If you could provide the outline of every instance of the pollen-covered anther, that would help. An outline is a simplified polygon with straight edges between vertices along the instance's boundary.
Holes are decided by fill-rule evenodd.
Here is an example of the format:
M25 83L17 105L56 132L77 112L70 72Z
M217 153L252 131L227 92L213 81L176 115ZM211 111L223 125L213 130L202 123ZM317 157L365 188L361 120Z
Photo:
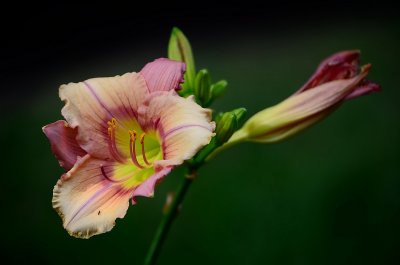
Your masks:
M115 135L116 135L115 131L117 126L116 125L117 122L115 118L112 118L111 120L107 122L108 126L109 126L107 131L109 136L108 145L109 143L109 149L112 156L118 161L123 161L124 159L123 157L118 150L116 144L116 140Z
M144 144L145 135L147 134L143 133L142 133L140 137L140 141L142 149L142 156L145 163L150 166L152 164L150 163L149 163L146 157L146 154Z
M114 128L116 128L116 122L117 122L115 118L112 118L111 120L107 122L108 126Z
M131 159L133 163L133 164L142 169L145 168L144 166L140 165L137 159L136 148L137 132L134 130L129 130L130 140L130 151Z

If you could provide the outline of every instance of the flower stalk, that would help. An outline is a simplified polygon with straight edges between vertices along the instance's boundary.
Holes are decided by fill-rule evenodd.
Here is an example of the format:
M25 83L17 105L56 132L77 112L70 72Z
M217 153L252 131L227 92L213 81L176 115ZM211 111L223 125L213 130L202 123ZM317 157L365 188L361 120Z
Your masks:
M196 171L194 169L190 168L188 173L182 180L176 194L173 199L171 204L167 208L157 229L148 251L148 252L145 258L144 265L153 265L155 264L163 244L174 220L178 212L178 210L184 199L186 194L194 179L196 175Z

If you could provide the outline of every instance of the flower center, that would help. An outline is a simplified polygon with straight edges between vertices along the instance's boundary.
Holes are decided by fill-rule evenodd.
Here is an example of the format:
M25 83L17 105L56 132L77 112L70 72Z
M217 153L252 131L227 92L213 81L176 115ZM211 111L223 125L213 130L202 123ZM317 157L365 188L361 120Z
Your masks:
M160 138L156 130L150 129L143 130L137 120L130 118L124 119L118 119L113 118L107 122L108 142L109 151L113 161L118 163L113 163L101 165L101 173L109 181L114 182L123 183L124 187L129 188L137 186L145 181L149 177L155 173L154 165L154 161L163 159L162 147Z
M142 169L152 167L154 160L162 158L160 139L156 131L154 130L150 130L144 131L136 120L131 118L126 120L117 120L114 118L107 122L108 128L108 144L110 153L116 161L126 164L128 159L138 168Z

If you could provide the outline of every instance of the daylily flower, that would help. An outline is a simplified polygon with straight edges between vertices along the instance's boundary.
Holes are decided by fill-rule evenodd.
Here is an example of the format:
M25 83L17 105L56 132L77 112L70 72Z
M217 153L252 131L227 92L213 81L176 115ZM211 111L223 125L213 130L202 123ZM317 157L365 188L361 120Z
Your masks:
M183 98L176 93L182 83L185 67L183 63L166 59L160 59L148 64L138 73L128 73L121 76L89 79L83 82L66 84L60 87L59 96L66 103L61 112L67 121L58 121L42 128L50 142L52 150L63 168L67 171L56 184L53 193L53 206L62 218L65 229L73 236L85 238L111 230L117 218L123 218L129 205L129 199L134 205L136 196L152 197L155 185L176 166L193 157L199 149L208 144L214 134L215 124L211 120L211 111L201 107L194 102L193 97Z
M241 129L236 132L227 143L226 146L243 141L250 141L268 143L280 141L299 132L315 123L325 117L334 110L342 103L347 100L371 93L379 91L380 87L376 84L365 80L371 67L371 64L364 65L359 73L359 51L343 51L335 54L326 59L321 63L312 77L293 95L279 104L261 111L250 118Z

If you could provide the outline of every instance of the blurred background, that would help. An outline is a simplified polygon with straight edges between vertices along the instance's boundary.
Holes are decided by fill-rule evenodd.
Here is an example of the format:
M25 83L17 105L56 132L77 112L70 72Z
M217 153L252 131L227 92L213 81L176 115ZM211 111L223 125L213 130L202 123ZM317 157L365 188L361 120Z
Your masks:
M157 264L400 264L400 197L399 152L400 142L398 68L400 37L400 19L396 7L381 0L370 5L367 1L283 2L258 4L250 1L223 4L196 2L139 3L104 5L98 3L75 5L54 1L46 4L3 6L1 20L1 117L1 136L2 260L12 264L39 262L43 264L95 264L111 263L141 264L162 214L161 210L168 192L176 189L183 174L183 169L176 170L159 185L153 199L139 199L137 205L129 209L125 218L118 221L112 232L84 240L72 238L62 227L61 220L51 206L52 190L62 172L40 127L62 118L60 112L62 104L58 97L58 86L64 83L81 81L91 77L110 76L139 70L148 62L167 55L167 44L172 26L179 26L192 42L197 68L209 68L214 81L225 78L229 83L228 93L212 107L218 112L245 106L251 115L286 98L305 82L322 59L340 50L357 49L362 50L362 62L374 64L369 78L382 85L383 92L348 102L324 121L284 143L272 145L242 144L222 153L200 170L199 175L188 194L181 213L174 223Z

